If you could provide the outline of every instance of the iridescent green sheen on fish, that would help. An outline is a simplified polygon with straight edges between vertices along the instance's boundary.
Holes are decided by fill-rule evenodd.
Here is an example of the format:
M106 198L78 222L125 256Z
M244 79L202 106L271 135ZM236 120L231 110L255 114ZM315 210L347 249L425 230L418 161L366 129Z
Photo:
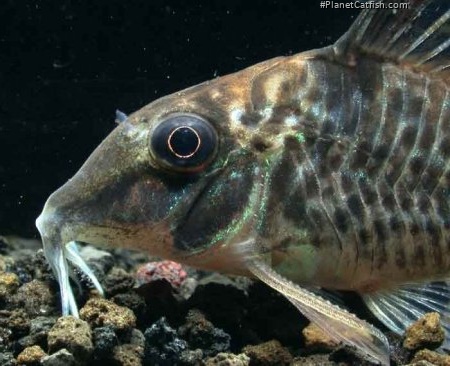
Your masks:
M388 366L389 350L387 339L379 330L331 302L321 289L357 291L372 312L390 329L399 334L426 312L439 311L447 334L450 329L450 157L450 6L447 0L410 0L408 9L397 9L401 0L386 0L376 9L363 11L347 33L332 46L270 60L159 99L128 116L98 147L75 176L49 198L38 221L45 253L60 284L63 313L77 315L76 301L68 279L69 263L81 268L101 293L101 285L76 250L76 242L136 249L196 267L258 278L282 294L301 312L337 342L343 342L368 359ZM450 345L448 333L444 348Z

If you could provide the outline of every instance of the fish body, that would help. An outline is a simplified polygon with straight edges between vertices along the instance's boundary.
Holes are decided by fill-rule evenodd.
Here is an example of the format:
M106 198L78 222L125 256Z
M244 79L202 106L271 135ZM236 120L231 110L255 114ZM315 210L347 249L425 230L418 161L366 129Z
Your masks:
M286 296L294 305L335 339L351 345L371 359L388 365L387 340L377 329L307 289L314 287L355 291L361 294L371 310L392 330L400 332L426 311L440 311L448 328L447 310L450 294L445 282L450 272L450 99L448 90L450 82L450 7L444 0L414 0L408 10L377 9L363 11L347 34L332 46L263 62L236 73L215 79L159 99L128 116L120 114L119 125L97 148L75 176L50 196L37 222L43 241L45 252L60 284L63 313L78 313L68 279L68 260L88 275L100 291L100 285L76 250L75 241L141 250L200 268L259 278ZM398 5L398 0L383 3Z
M300 283L366 292L406 282L448 275L450 265L449 234L445 224L449 222L448 197L450 100L445 86L442 82L392 65L383 65L361 57L356 61L357 67L343 67L331 59L327 52L320 51L304 60L300 55L286 62L297 65L284 83L289 86L289 95L278 94L276 118L267 120L267 124L280 123L283 131L283 150L274 164L270 179L271 190L268 195L262 235L271 249L272 263L280 273ZM284 64L273 75L286 75L288 67Z

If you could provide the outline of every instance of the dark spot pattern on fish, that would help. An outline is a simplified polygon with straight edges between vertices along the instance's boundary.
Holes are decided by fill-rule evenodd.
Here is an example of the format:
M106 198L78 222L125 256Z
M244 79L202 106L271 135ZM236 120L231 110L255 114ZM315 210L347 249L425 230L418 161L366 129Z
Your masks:
M272 145L270 142L265 139L264 139L259 136L256 136L252 139L251 144L253 149L259 152L263 152L270 148Z
M302 158L298 151L300 148L298 141L293 138L285 141L285 148L281 157L272 174L273 178L272 184L276 185L277 189L272 190L269 198L270 206L273 207L282 202L289 201L289 197L292 192L292 182L296 180L296 168L302 164ZM295 202L303 202L307 198L302 196L303 189L298 195L299 200ZM301 185L297 185L295 189L299 190L302 188Z
M316 227L316 230L320 230L328 226L327 223L327 219L325 213L318 207L312 206L308 209L307 213Z
M318 182L317 175L311 170L306 170L304 171L304 175L306 190L306 194L308 198L312 198L320 196L320 192Z
M334 214L334 219L336 223L336 226L340 232L345 233L348 229L348 218L345 212L341 208L337 207Z
M450 197L447 191L443 189L437 189L435 192L434 196L435 198L434 203L436 207L436 211L439 218L442 223L446 229L450 229L450 207L448 203Z
M364 140L357 143L357 145L355 149L355 153L350 158L350 169L356 171L363 169L366 165L370 156L370 152L372 148L372 146L368 141Z
M397 215L394 215L390 217L390 227L392 232L396 232L400 234L401 231L404 231L405 227L405 225L402 219Z
M426 157L422 154L419 152L410 160L409 167L409 175L407 176L419 177L425 166L426 162Z
M398 209L396 200L395 196L393 192L389 190L382 196L381 203L384 209L391 212L395 212Z
M366 205L370 206L374 205L378 197L377 193L373 184L369 181L365 175L363 177L358 180L359 189L360 189L362 197Z
M432 155L429 161L427 166L422 174L422 178L420 183L424 190L425 194L431 195L438 183L440 177L445 167L445 163L441 156L439 157Z
M405 191L399 190L397 194L397 195L401 209L404 211L408 212L409 210L413 209L414 202L410 194Z
M348 197L347 201L347 205L350 210L351 213L359 220L363 220L365 213L361 200L360 196L357 194L352 194Z
M424 195L421 195L421 196L417 198L417 206L420 212L426 215L431 207L431 203L428 196Z
M384 220L380 219L375 219L373 223L374 223L375 235L376 233L377 239L381 242L382 242L386 241L389 237L389 230Z
M367 246L370 242L372 239L372 237L369 231L365 228L361 228L358 233L359 238L362 244L362 245Z
M399 246L395 251L395 263L397 267L398 268L402 269L406 267L407 265L405 252L404 248Z
M268 207L273 208L267 212L267 221L278 215L278 208L280 205L284 216L287 220L291 220L301 227L305 225L308 220L306 209L307 195L305 182L303 179L299 182L299 173L297 169L304 164L304 158L300 142L295 137L286 137L284 142L285 148L272 173L272 184L278 188L271 190L268 200ZM269 225L262 225L263 228L269 230ZM298 182L293 188L292 182Z
M249 111L241 117L241 121L243 125L251 127L252 126L256 126L262 119L262 117L260 113L256 111Z
M433 221L431 217L425 217L425 229L431 240L430 239L431 246L435 248L437 254L438 253L439 254L436 259L436 261L440 261L441 254L439 246L440 240L440 235L441 235L439 226Z
M422 243L416 243L415 247L414 248L413 260L413 264L417 266L424 266L426 258L425 251L424 247Z

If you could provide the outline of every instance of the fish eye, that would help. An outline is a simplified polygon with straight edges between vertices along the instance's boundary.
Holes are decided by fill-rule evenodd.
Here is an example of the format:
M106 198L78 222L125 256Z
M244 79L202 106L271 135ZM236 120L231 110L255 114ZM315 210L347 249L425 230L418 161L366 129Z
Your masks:
M170 169L181 171L196 172L206 167L212 160L217 149L217 135L215 130L209 122L199 116L191 114L175 114L167 117L158 124L154 129L151 135L150 142L150 148L151 152L158 164Z

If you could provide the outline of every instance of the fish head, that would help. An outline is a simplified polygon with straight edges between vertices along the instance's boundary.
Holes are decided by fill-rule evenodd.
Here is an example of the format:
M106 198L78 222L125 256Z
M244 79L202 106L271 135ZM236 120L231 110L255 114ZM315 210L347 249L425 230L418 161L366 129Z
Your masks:
M260 68L269 68L272 61L228 76L216 79L159 99L131 115L117 126L97 148L73 177L49 197L42 213L37 220L37 226L42 236L45 254L58 277L64 277L60 270L67 267L66 258L80 264L66 248L66 243L77 242L140 250L154 255L208 269L239 273L246 272L236 255L230 255L230 243L247 238L254 228L253 217L261 202L261 181L264 175L261 165L263 159L250 146L248 128L241 122L243 110L251 104L251 81Z

